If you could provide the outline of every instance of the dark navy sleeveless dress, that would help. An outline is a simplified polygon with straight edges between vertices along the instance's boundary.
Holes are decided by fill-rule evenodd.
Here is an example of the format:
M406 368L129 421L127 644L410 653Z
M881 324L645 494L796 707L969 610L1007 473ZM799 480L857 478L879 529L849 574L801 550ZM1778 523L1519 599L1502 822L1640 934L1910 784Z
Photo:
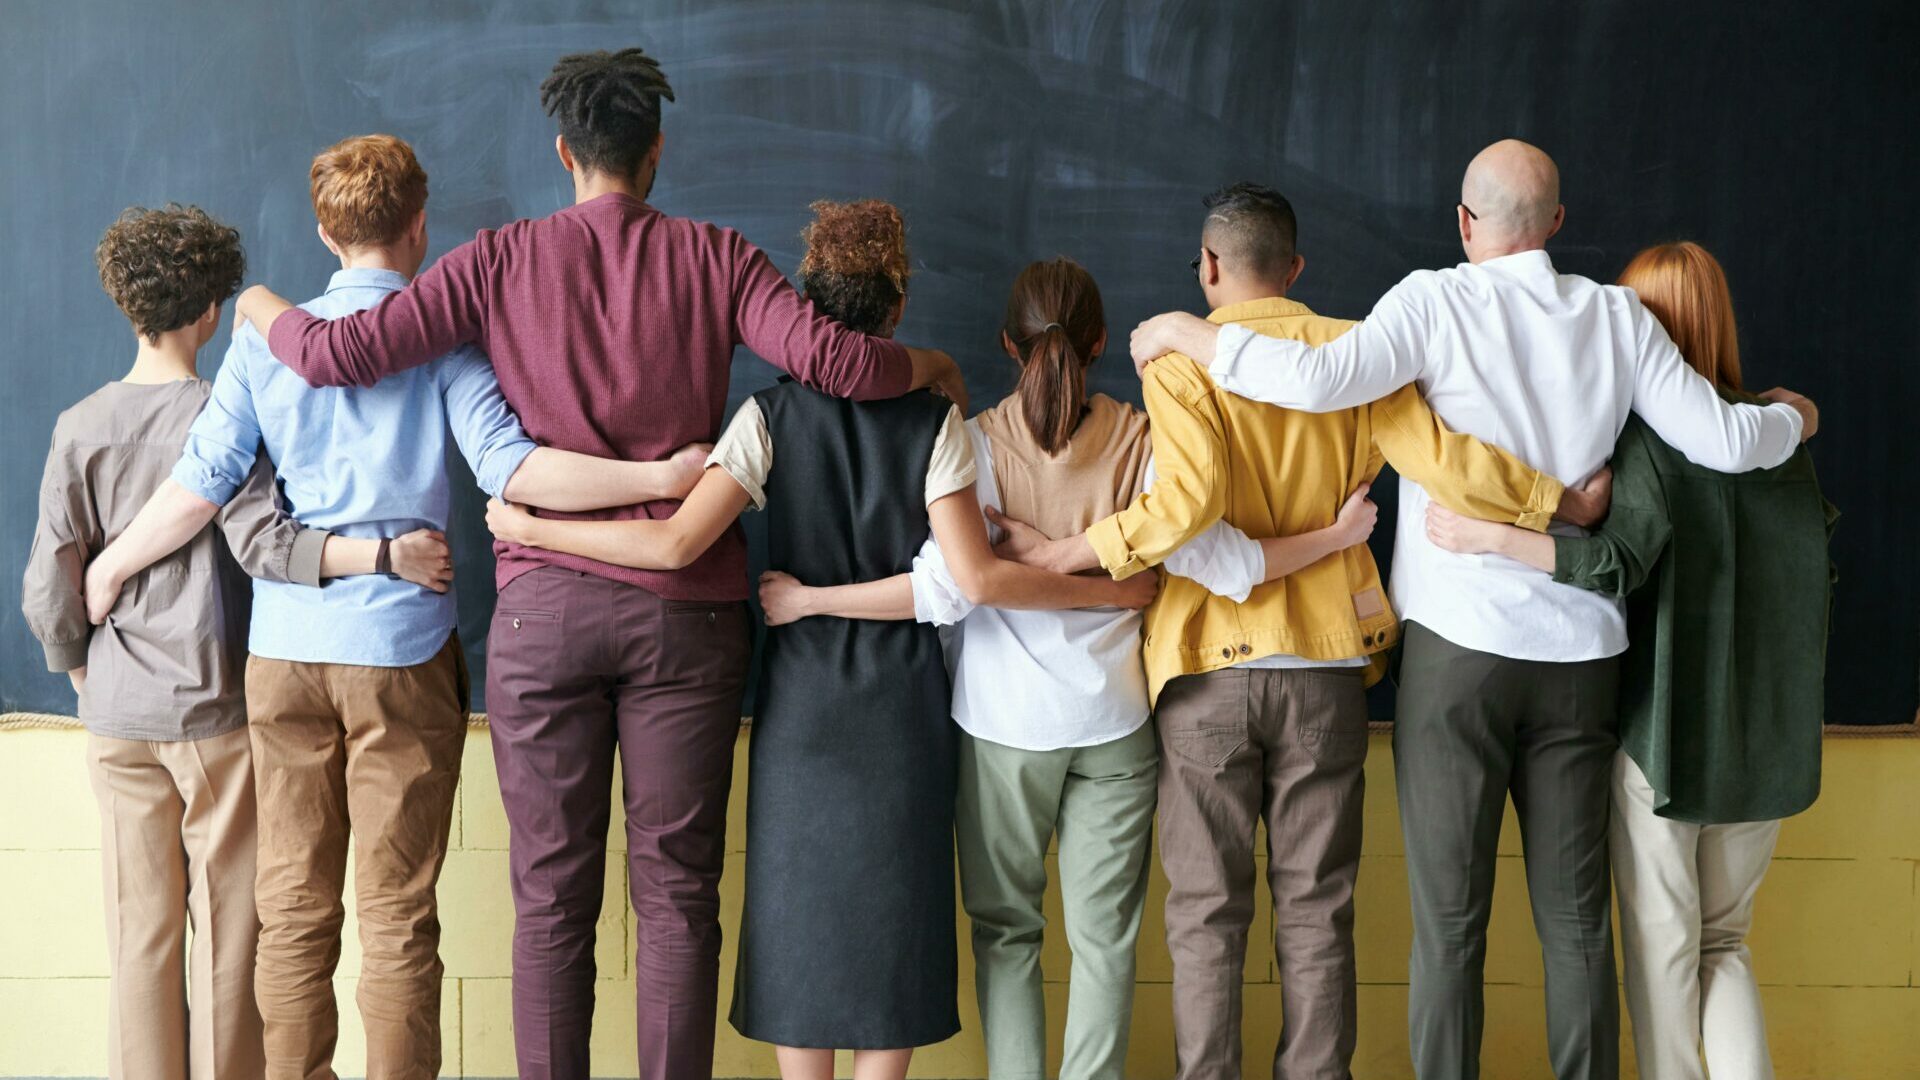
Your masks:
M906 1048L942 1041L958 1031L952 824L957 750L948 679L936 630L912 621L871 621L816 617L769 629L751 732L745 903L731 1022L746 1037L785 1046L863 1049ZM924 496L927 464L952 404L922 391L891 401L856 403L827 397L790 381L757 395L774 447L766 490L770 565L814 586L871 581L906 571L929 533Z

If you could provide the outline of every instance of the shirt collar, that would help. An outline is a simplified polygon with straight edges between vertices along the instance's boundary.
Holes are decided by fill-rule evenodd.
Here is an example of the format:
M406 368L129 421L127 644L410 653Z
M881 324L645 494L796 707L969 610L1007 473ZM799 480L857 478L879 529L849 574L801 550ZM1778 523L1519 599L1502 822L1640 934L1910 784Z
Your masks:
M406 287L409 279L404 275L389 268L342 268L331 276L326 292L330 292L341 289L370 287L398 291Z
M1285 297L1268 297L1221 306L1208 315L1208 321L1218 325L1268 318L1295 316L1310 316L1314 314L1306 305Z
M1554 268L1547 250L1541 249L1534 249L1483 260L1478 265L1484 268L1503 270L1509 273L1535 273L1539 272L1554 273Z

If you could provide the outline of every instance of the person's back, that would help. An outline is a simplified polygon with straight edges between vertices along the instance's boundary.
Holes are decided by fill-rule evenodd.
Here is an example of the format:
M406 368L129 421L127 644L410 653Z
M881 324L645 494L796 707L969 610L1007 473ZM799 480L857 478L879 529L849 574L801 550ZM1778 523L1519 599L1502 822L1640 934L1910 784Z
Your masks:
M247 420L271 460L288 511L304 525L347 537L396 537L417 529L446 530L452 512L448 470L450 420L461 430L488 432L490 426L474 412L509 416L497 390L487 391L486 358L469 348L388 377L369 387L312 387L273 359L261 337L249 326L238 331L226 360L242 393L215 394L215 409L252 410ZM251 648L260 655L313 662L406 666L432 657L453 630L457 615L454 589L437 592L397 578L376 574L340 579L322 591L265 580L255 583ZM326 319L371 307L405 286L406 276L390 269L337 270L325 292L301 308ZM487 434L466 450L482 489L499 492L533 447L509 422L503 435ZM194 491L215 491L223 485L217 469L192 446L176 477Z
M218 527L209 525L168 558L129 582L107 620L88 634L84 614L76 610L79 657L90 675L79 699L80 719L91 730L121 738L171 741L220 734L245 725L243 682L251 583ZM54 490L42 490L43 504L86 511L74 524L84 533L85 549L98 553L129 526L149 496L165 480L209 394L210 384L197 378L155 384L110 382L63 412L56 422L48 471L71 479ZM51 603L50 591L78 584L28 575L26 602L32 610Z
M1629 290L1554 270L1546 251L1532 250L1410 277L1435 308L1425 365L1416 381L1431 408L1453 428L1499 444L1570 486L1583 482L1603 468L1633 407L1646 335L1660 332ZM1544 580L1531 569L1503 559L1463 559L1438 549L1425 537L1423 523L1429 497L1424 487L1402 478L1391 581L1395 603L1404 615L1458 644L1517 657L1584 658L1615 653L1626 641L1621 606L1604 595Z

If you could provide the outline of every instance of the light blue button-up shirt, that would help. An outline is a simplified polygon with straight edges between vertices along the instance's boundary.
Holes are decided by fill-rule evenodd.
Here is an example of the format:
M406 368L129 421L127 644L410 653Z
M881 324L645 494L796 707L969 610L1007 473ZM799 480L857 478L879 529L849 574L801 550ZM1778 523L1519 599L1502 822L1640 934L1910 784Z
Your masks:
M394 537L422 527L445 529L451 505L445 454L449 429L482 488L496 497L535 446L509 407L485 355L466 347L363 388L314 388L273 359L262 336L250 325L237 330L212 388L211 400L194 424L172 478L212 503L224 505L243 485L263 442L291 514L304 525L348 537ZM397 578L363 575L329 580L320 588L255 580L249 648L256 655L282 660L396 667L427 662L442 648L457 623L454 593L440 594ZM301 307L320 318L333 318L373 306L408 283L401 273L377 269L343 269L333 274L326 293Z

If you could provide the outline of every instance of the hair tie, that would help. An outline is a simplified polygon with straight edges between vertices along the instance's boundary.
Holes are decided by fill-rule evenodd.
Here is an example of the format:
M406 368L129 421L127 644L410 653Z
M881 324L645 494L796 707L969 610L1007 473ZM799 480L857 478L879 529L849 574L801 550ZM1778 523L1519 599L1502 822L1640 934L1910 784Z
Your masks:
M1044 326L1040 332L1043 334L1049 330L1054 329L1059 329L1064 333L1066 328L1060 322L1050 322Z

